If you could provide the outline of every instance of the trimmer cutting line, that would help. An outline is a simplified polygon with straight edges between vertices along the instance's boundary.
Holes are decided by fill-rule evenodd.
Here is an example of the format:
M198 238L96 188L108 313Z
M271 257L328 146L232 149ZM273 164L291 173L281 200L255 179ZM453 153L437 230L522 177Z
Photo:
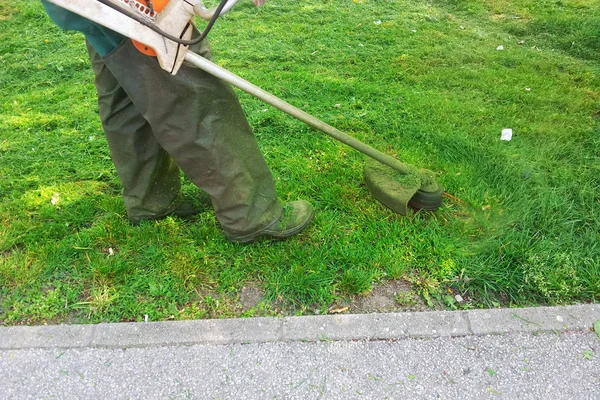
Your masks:
M203 57L188 50L188 45L199 42L205 37L217 18L229 10L239 0L222 0L218 7L210 10L206 9L201 0L155 0L148 4L142 0L49 0L57 5L67 9L132 39L143 53L157 57L160 66L171 73L176 74L181 65L185 61L261 100L362 153L372 158L365 163L363 174L367 188L377 200L399 214L406 215L408 206L418 209L435 210L441 206L443 191L441 186L435 179L433 172L407 164L379 151L347 134L337 129L223 68ZM192 40L192 20L197 15L210 21L206 29L200 37Z

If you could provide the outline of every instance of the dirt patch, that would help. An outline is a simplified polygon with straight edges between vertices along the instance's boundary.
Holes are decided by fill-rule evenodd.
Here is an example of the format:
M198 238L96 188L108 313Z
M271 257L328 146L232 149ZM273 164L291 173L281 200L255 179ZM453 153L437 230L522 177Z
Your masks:
M410 284L405 281L399 280L395 280L382 283L366 295L356 296L348 305L350 313L366 313L389 312L412 311L423 311L429 309L420 298L412 290Z
M198 300L206 310L208 318L215 318L249 316L257 317L305 315L318 314L354 314L428 311L433 310L411 289L411 284L403 280L383 281L367 294L353 297L345 301L339 301L331 304L328 310L321 309L316 306L303 308L298 308L279 299L265 303L265 292L260 282L249 281L245 283L241 290L234 294L220 294L208 289L200 291ZM211 301L206 302L206 297L210 297Z
M248 282L242 289L240 295L240 301L242 308L242 312L250 310L257 306L263 299L265 294L259 284L255 282Z

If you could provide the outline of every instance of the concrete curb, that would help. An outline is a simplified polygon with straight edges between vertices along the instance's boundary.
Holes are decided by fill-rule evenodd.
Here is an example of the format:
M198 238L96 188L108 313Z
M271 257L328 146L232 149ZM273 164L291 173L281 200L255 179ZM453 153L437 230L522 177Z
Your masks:
M600 319L600 304L589 304L563 307L546 307L532 308L376 314L358 314L296 317L177 321L138 323L118 323L91 325L69 325L0 327L0 350L9 350L34 348L109 348L142 347L202 344L224 345L228 344L288 341L389 340L408 338L423 338L499 334L523 332L533 333L575 331L584 331L592 329L594 322Z

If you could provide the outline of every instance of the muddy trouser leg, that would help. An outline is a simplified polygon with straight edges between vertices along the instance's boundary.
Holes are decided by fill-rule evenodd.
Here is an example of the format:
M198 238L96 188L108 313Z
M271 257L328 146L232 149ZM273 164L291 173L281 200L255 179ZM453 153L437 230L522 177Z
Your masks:
M121 88L150 127L156 142L171 156L192 182L211 196L216 215L225 231L233 235L250 234L261 230L281 215L282 205L277 197L272 176L233 89L227 84L195 67L184 65L175 77L161 69L156 59L139 53L128 39L122 44L101 60L117 80ZM204 41L199 45L193 46L192 50L210 59L209 47ZM133 143L135 149L139 144Z
M171 157L158 143L149 124L142 116L115 77L108 69L96 51L88 43L88 50L96 78L95 80L98 96L99 112L111 154L112 159L123 186L123 197L129 219L149 218L165 214L179 205L178 196L180 189L180 170Z

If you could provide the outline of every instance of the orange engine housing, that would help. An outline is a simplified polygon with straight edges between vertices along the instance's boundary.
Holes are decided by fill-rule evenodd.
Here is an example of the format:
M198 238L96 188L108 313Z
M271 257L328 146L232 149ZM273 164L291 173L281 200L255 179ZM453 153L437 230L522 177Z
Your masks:
M150 47L140 42L136 41L132 39L134 46L141 52L146 55L151 56L156 56L156 52ZM153 0L152 2L154 13L159 13L167 4L170 0ZM154 15L149 8L146 8L142 11L152 16ZM147 0L136 0L145 6L147 6Z

